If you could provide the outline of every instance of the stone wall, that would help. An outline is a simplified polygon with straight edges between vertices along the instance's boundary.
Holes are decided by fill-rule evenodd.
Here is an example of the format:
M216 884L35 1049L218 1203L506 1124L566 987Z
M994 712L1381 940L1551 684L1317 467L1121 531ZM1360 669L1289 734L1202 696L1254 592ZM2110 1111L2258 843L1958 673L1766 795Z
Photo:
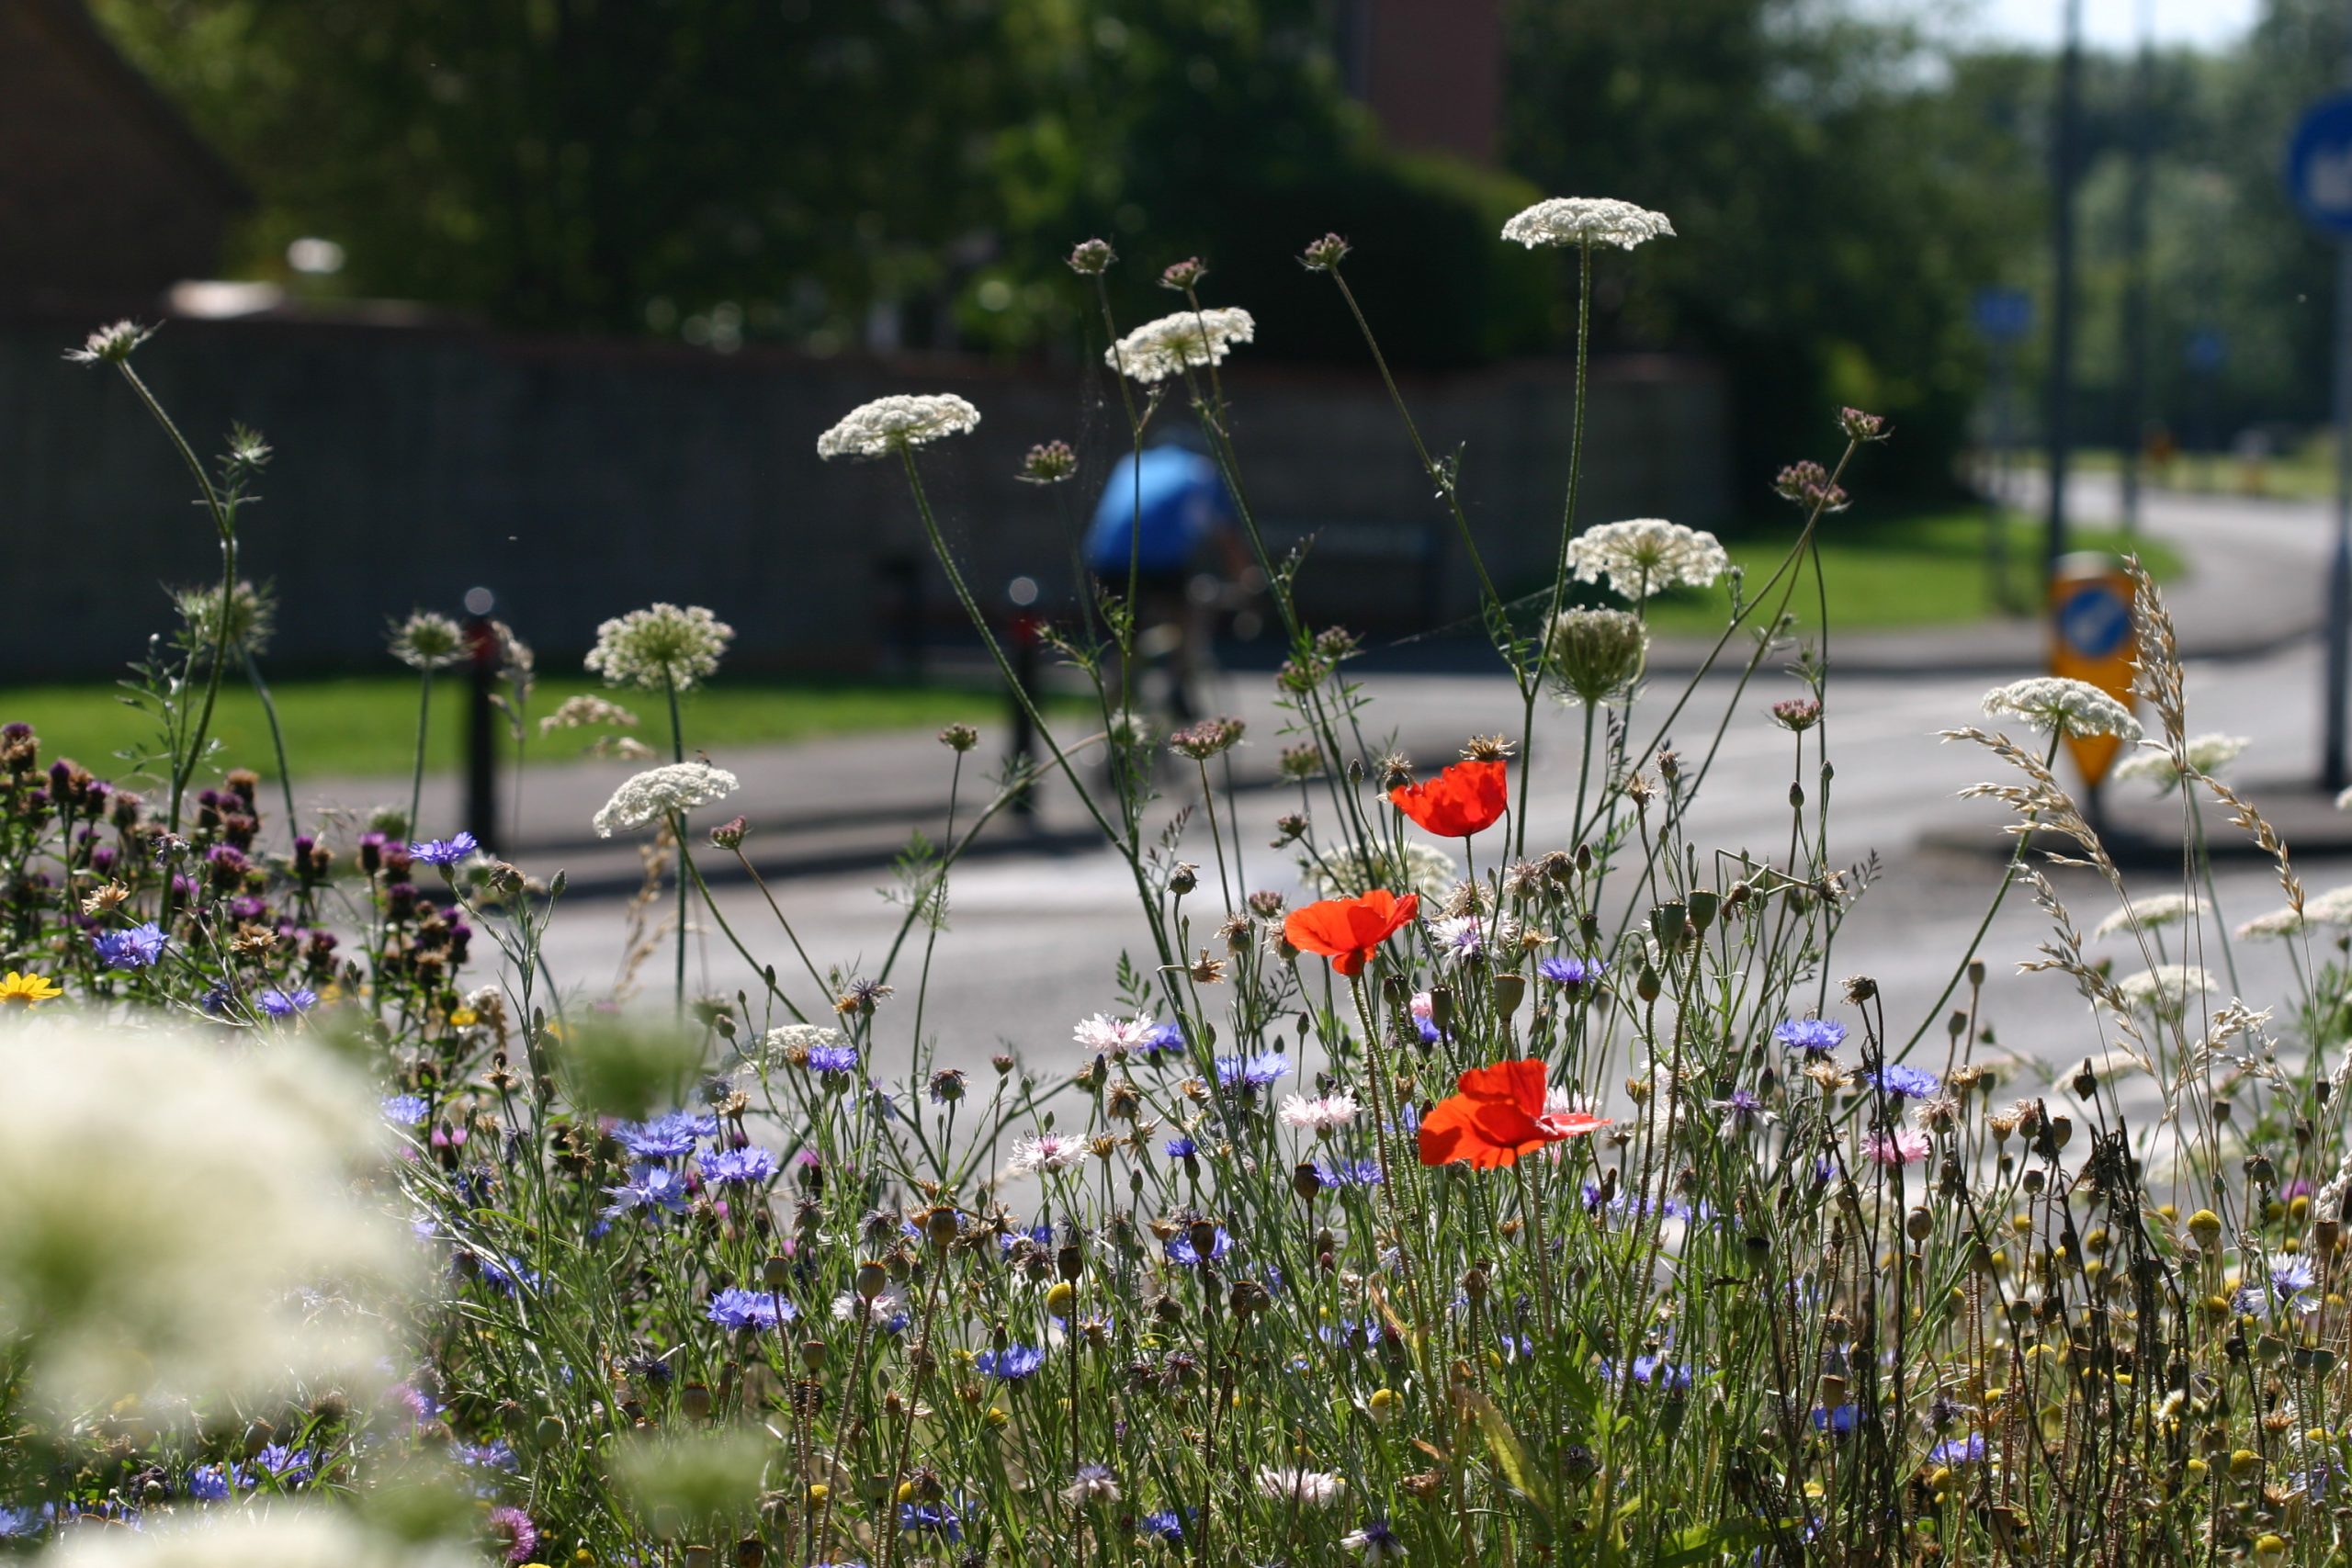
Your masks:
M202 452L213 452L232 418L260 428L277 452L243 534L247 576L275 581L281 604L277 667L368 667L379 658L385 621L419 604L454 611L469 586L490 586L508 618L551 659L585 649L600 618L662 598L707 604L739 629L737 669L875 669L908 628L910 592L927 634L954 637L956 621L895 466L820 464L815 436L856 402L894 390L955 390L984 410L980 432L930 450L925 472L950 537L991 600L1020 572L1065 592L1069 555L1057 501L1082 513L1125 438L1114 387L1080 368L1005 368L966 360L823 359L764 349L724 355L661 344L524 338L447 325L260 317L229 321L174 321L139 353L138 367ZM218 550L176 457L113 371L62 361L88 322L0 321L0 536L7 540L12 592L0 624L0 681L113 672L169 620L162 588L215 577ZM1228 378L1247 489L1272 537L1317 536L1300 598L1316 618L1392 635L1476 613L1471 574L1375 378L1237 362ZM1463 491L1490 570L1508 591L1529 591L1548 575L1566 472L1572 385L1565 365L1532 363L1406 382L1405 391L1433 450L1463 449ZM1657 514L1708 525L1729 506L1725 394L1707 366L1645 357L1596 364L1583 518ZM1086 468L1066 494L1043 493L1011 478L1028 445L1060 436L1079 446Z

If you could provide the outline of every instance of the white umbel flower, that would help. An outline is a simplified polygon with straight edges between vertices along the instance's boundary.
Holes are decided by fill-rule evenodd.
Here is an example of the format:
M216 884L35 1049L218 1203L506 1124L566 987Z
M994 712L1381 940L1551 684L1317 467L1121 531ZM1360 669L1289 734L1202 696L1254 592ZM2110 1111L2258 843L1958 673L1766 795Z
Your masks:
M878 457L974 430L980 422L980 412L967 400L955 394L898 394L876 400L858 406L818 439L818 451L821 459Z
M1104 353L1105 365L1141 384L1154 384L1179 375L1182 370L1223 364L1234 344L1254 341L1254 320L1245 309L1219 307L1173 313L1135 328Z
M688 691L718 671L719 660L734 636L733 628L707 608L660 603L603 622L583 667L614 686L633 686L654 692Z
M2136 927L2143 931L2180 923L2208 913L2208 907L2201 897L2177 894L2165 894L2136 901L2109 914L2094 928L2092 940L2099 940Z
M361 1376L386 1352L384 1297L403 1287L419 1257L401 1225L355 1198L356 1179L379 1179L390 1151L376 1092L339 1063L287 1035L260 1051L69 1017L0 1031L0 1354L42 1403L74 1411L134 1397L151 1408L169 1399L263 1397L299 1382Z
M1008 1162L1009 1168L1015 1175L1029 1175L1043 1171L1058 1171L1071 1168L1080 1164L1089 1150L1086 1140L1068 1134L1050 1132L1042 1132L1015 1141Z
M2276 941L2300 934L2314 923L2306 913L2300 913L2291 907L2283 907L2244 921L2233 930L2233 937L2240 941Z
M468 1568L483 1561L480 1554L451 1543L427 1544L369 1528L354 1510L283 1504L205 1509L174 1517L171 1510L151 1515L136 1529L78 1528L64 1531L56 1546L39 1559L45 1568Z
M1659 519L1644 518L1599 525L1570 541L1568 559L1577 581L1599 584L1605 577L1611 591L1635 604L1675 586L1707 587L1715 582L1728 567L1728 557L1713 534Z
M1353 848L1327 854L1324 858L1302 857L1299 868L1303 880L1323 899L1360 897L1374 886L1400 893L1412 892L1426 899L1442 897L1453 886L1460 871L1456 863L1442 852L1413 839L1404 844L1401 863L1389 845L1366 852ZM1369 877L1365 874L1367 852L1371 862Z
M2212 991L2216 987L2211 974L2199 966L2177 964L2163 964L2130 975L2116 982L2117 988L2131 1005L2160 1018L2177 1018L2186 1008L2190 998Z
M665 817L723 799L740 787L736 774L701 761L664 765L639 773L624 783L592 820L598 837L610 838L616 832L635 830Z
M2171 750L2157 741L2143 741L2142 749L2117 764L2112 774L2118 781L2152 783L2160 796L2179 786L2183 774ZM2240 755L2250 743L2249 739L2213 732L2190 738L2184 743L2189 767L2199 773L2212 774Z
M1341 1479L1333 1473L1297 1469L1266 1467L1259 1470L1257 1477L1258 1489L1262 1496L1272 1501L1312 1507L1323 1507L1336 1500L1343 1485Z
M2035 730L2077 738L2114 735L2128 744L2139 741L2143 730L2126 706L2107 693L2082 681L2063 677L2033 677L1988 690L1982 700L1985 715L2011 715L2026 720Z
M1545 200L1518 213L1504 225L1500 237L1530 247L1579 245L1615 245L1627 251L1652 239L1675 235L1672 224L1666 215L1623 201L1608 198L1563 197Z
M2306 898L2304 905L2306 917L2312 924L2330 925L2352 925L2352 885L2343 885Z
M1340 1090L1326 1096L1312 1098L1293 1094L1285 1097L1277 1112L1279 1119L1288 1126L1321 1136L1352 1122L1359 1113L1360 1105L1351 1092Z

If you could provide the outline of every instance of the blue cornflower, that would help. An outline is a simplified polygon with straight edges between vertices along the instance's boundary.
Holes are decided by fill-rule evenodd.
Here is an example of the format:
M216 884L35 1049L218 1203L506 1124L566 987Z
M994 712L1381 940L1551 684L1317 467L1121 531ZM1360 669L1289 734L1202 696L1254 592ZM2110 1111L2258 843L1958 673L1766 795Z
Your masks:
M1845 1026L1834 1021L1816 1018L1787 1020L1775 1028L1772 1037L1782 1046L1815 1054L1826 1054L1835 1050L1843 1043L1847 1033Z
M537 1290L542 1278L538 1272L526 1267L518 1256L507 1255L503 1260L483 1255L474 1255L481 1278L502 1294L514 1295L518 1287Z
M859 1052L855 1046L847 1043L811 1046L807 1050L806 1066L809 1071L827 1076L848 1074L856 1070L859 1061Z
M429 1103L422 1097L412 1093L387 1097L382 1102L382 1112L386 1120L397 1125L413 1126L423 1123L431 1112Z
M2272 1290L2282 1300L2288 1300L2313 1287L2316 1282L2316 1274L2309 1258L2300 1255L2287 1255L2272 1260L2268 1271Z
M727 1288L713 1293L707 1311L708 1319L721 1327L737 1330L757 1330L775 1327L781 1322L789 1322L798 1315L793 1304L772 1292L741 1288Z
M1379 1163L1374 1159L1360 1158L1313 1162L1313 1168L1323 1188L1361 1188L1379 1184L1383 1179Z
M1218 1084L1224 1088L1259 1088L1267 1086L1290 1073L1291 1066L1285 1055L1276 1052L1250 1056L1220 1056L1214 1059Z
M502 1438L484 1445L453 1443L448 1450L450 1456L463 1466L513 1472L519 1470L519 1460L509 1443Z
M1189 1137L1179 1136L1167 1140L1164 1145L1164 1153L1170 1159L1184 1159L1195 1156L1198 1151L1196 1142Z
M260 992L257 998L258 1004L264 1012L274 1018L285 1018L301 1014L316 1005L320 998L315 991L308 988L300 988L290 991L270 987Z
M1540 960L1536 966L1538 976L1573 992L1598 979L1606 970L1606 963L1597 958L1589 960L1571 955L1549 957Z
M1141 1533L1170 1546L1181 1545L1184 1537L1182 1519L1174 1510L1161 1510L1144 1515L1137 1527Z
M1690 1365L1667 1361L1664 1351L1648 1352L1634 1358L1629 1373L1635 1383L1672 1391L1688 1391L1693 1382L1693 1370Z
M1136 1043L1130 1047L1129 1056L1140 1055L1149 1059L1164 1053L1181 1053L1185 1046L1182 1026L1172 1021L1157 1023L1143 1032Z
M1024 1237L1037 1247L1050 1248L1054 1246L1055 1238L1053 1228L1048 1223L1031 1226L1026 1232L1016 1231L1000 1234L997 1238L1001 1254L1011 1255L1019 1241Z
M0 1540L26 1538L37 1533L41 1526L42 1521L40 1510L28 1506L21 1507L0 1505Z
M1981 1434L1972 1432L1962 1438L1951 1438L1935 1445L1927 1455L1930 1463L1958 1465L1981 1461L1985 1454L1985 1441Z
M755 1145L702 1156L697 1162L705 1180L718 1184L749 1185L765 1181L774 1176L778 1168L777 1157L771 1152Z
M975 1365L981 1373L1004 1382L1017 1382L1035 1373L1046 1359L1045 1349L1012 1344L1003 1349L984 1352L976 1358Z
M1436 1044L1445 1037L1428 1015L1414 1013L1413 1019L1420 1042L1425 1044Z
M642 1160L659 1160L681 1156L693 1151L698 1139L717 1134L717 1116L698 1116L684 1111L675 1111L641 1122L623 1122L614 1128L614 1135L633 1157Z
M232 1494L232 1478L226 1466L218 1463L191 1466L187 1478L187 1489L190 1496L199 1501L215 1502L226 1500Z
M899 1525L902 1532L925 1532L938 1535L951 1542L961 1540L960 1518L945 1502L931 1506L905 1503L899 1504Z
M134 969L149 967L157 963L168 940L160 926L152 921L125 930L95 935L91 938L96 959L108 969Z
M1858 1406L1849 1403L1831 1407L1815 1406L1811 1413L1811 1420L1816 1430L1824 1431L1835 1436L1843 1436L1853 1432L1859 1418Z
M686 1180L682 1174L664 1165L646 1163L634 1167L626 1184L604 1190L616 1201L603 1213L608 1217L616 1217L639 1208L682 1213L687 1208Z
M1934 1093L1940 1085L1940 1078L1934 1073L1899 1064L1887 1064L1874 1073L1866 1075L1866 1078L1883 1092L1897 1097L1922 1098Z
M253 1462L256 1470L273 1479L284 1489L295 1489L305 1483L311 1476L311 1456L308 1449L292 1449L280 1443L265 1446L254 1458Z
M1170 1262L1185 1267L1196 1267L1203 1261L1188 1235L1181 1234L1168 1239L1164 1245L1165 1254ZM1225 1228L1220 1225L1216 1227L1210 1252L1210 1262L1223 1258L1231 1248L1232 1239Z
M1341 1544L1360 1553L1365 1564L1374 1565L1404 1561L1405 1550L1385 1519L1375 1515L1356 1530L1342 1538Z
M450 839L412 842L409 847L413 861L437 866L452 865L477 852L480 847L475 838L469 832L461 830Z

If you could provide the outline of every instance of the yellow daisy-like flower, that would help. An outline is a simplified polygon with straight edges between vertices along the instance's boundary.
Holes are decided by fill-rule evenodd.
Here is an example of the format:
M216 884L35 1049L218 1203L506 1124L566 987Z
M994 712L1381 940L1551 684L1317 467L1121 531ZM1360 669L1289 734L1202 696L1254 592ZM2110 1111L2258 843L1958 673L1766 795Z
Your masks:
M28 1006L33 1003L54 998L63 994L62 988L45 976L10 970L0 977L0 1006L10 1005Z

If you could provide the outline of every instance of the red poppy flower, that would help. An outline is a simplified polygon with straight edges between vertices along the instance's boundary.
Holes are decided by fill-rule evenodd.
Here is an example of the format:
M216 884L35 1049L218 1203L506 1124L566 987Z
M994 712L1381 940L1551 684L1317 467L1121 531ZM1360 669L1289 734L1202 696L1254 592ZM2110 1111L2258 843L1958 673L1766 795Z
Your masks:
M1481 1169L1511 1166L1522 1155L1610 1124L1611 1120L1571 1110L1547 1094L1545 1065L1538 1059L1509 1060L1462 1073L1458 1080L1459 1093L1437 1104L1421 1119L1419 1130L1419 1157L1426 1167L1464 1162Z
M1391 789L1389 799L1419 827L1438 836L1467 838L1493 826L1508 807L1508 786L1504 761L1464 761L1448 766L1431 781Z
M1399 898L1385 889L1375 888L1359 897L1319 901L1291 912L1285 919L1284 937L1293 948L1328 957L1338 974L1351 976L1361 973L1374 952L1391 935L1412 920L1418 910L1418 896L1408 894Z

